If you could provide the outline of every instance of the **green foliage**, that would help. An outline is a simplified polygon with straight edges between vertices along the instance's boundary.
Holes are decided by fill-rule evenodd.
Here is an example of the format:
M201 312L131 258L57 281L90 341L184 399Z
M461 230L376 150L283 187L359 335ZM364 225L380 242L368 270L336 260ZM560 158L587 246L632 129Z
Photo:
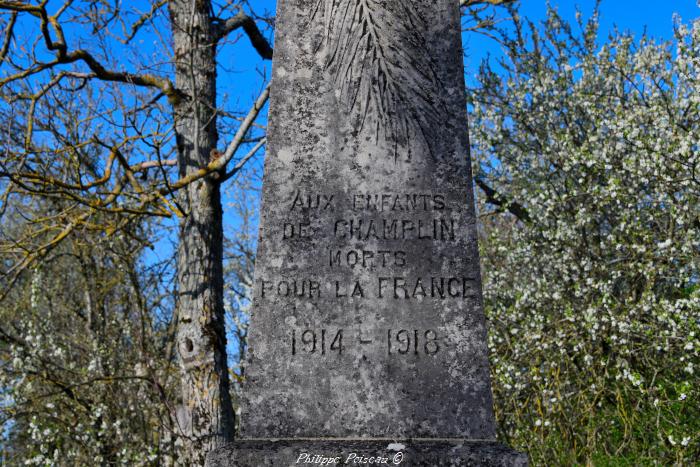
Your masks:
M516 19L514 33L504 40L509 58L500 63L498 72L484 64L478 85L471 93L473 113L471 128L477 185L481 187L482 249L486 308L491 327L490 343L497 414L503 441L527 451L536 465L626 465L691 464L700 457L699 351L700 317L700 178L697 171L700 155L700 20L688 25L677 22L675 41L664 44L615 32L599 48L597 15L572 27L552 10L541 28Z

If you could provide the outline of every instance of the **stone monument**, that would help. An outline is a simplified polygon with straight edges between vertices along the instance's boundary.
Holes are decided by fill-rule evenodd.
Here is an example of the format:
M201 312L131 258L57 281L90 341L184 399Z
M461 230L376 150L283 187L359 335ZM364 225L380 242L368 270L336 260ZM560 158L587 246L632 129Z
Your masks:
M259 243L240 421L240 440L210 454L208 464L215 466L386 464L395 465L527 465L526 456L496 444L468 146L459 8L457 0L279 0Z

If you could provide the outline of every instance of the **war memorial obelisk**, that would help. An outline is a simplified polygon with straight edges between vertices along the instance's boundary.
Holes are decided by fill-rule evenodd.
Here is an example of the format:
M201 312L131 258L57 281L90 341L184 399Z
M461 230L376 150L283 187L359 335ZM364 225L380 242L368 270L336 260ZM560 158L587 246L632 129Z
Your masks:
M481 287L468 142L459 7L457 0L279 0L258 253L238 441L209 455L211 466L260 466L373 464L396 465L526 465L527 457L496 443Z

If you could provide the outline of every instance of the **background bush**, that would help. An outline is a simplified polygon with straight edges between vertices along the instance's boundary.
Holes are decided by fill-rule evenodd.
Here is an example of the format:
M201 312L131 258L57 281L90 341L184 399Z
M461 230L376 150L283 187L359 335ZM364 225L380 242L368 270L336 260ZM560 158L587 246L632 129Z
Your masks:
M691 465L700 459L699 351L700 295L700 227L698 197L700 190L700 20L686 25L677 19L674 41L664 44L615 32L600 46L597 15L571 26L552 9L542 26L516 19L514 30L503 36L508 58L496 64L485 64L471 93L473 154L482 221L482 266L497 414L502 440L529 453L535 465L619 465L678 464Z

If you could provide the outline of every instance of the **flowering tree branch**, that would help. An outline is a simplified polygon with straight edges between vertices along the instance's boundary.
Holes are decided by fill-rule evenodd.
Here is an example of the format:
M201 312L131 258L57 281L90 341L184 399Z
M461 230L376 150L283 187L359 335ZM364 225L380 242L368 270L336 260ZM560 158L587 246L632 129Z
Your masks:
M486 203L496 206L501 209L509 212L522 222L527 223L531 221L528 211L518 202L508 200L489 185L483 177L477 175L474 178L476 185L482 190L486 197Z

